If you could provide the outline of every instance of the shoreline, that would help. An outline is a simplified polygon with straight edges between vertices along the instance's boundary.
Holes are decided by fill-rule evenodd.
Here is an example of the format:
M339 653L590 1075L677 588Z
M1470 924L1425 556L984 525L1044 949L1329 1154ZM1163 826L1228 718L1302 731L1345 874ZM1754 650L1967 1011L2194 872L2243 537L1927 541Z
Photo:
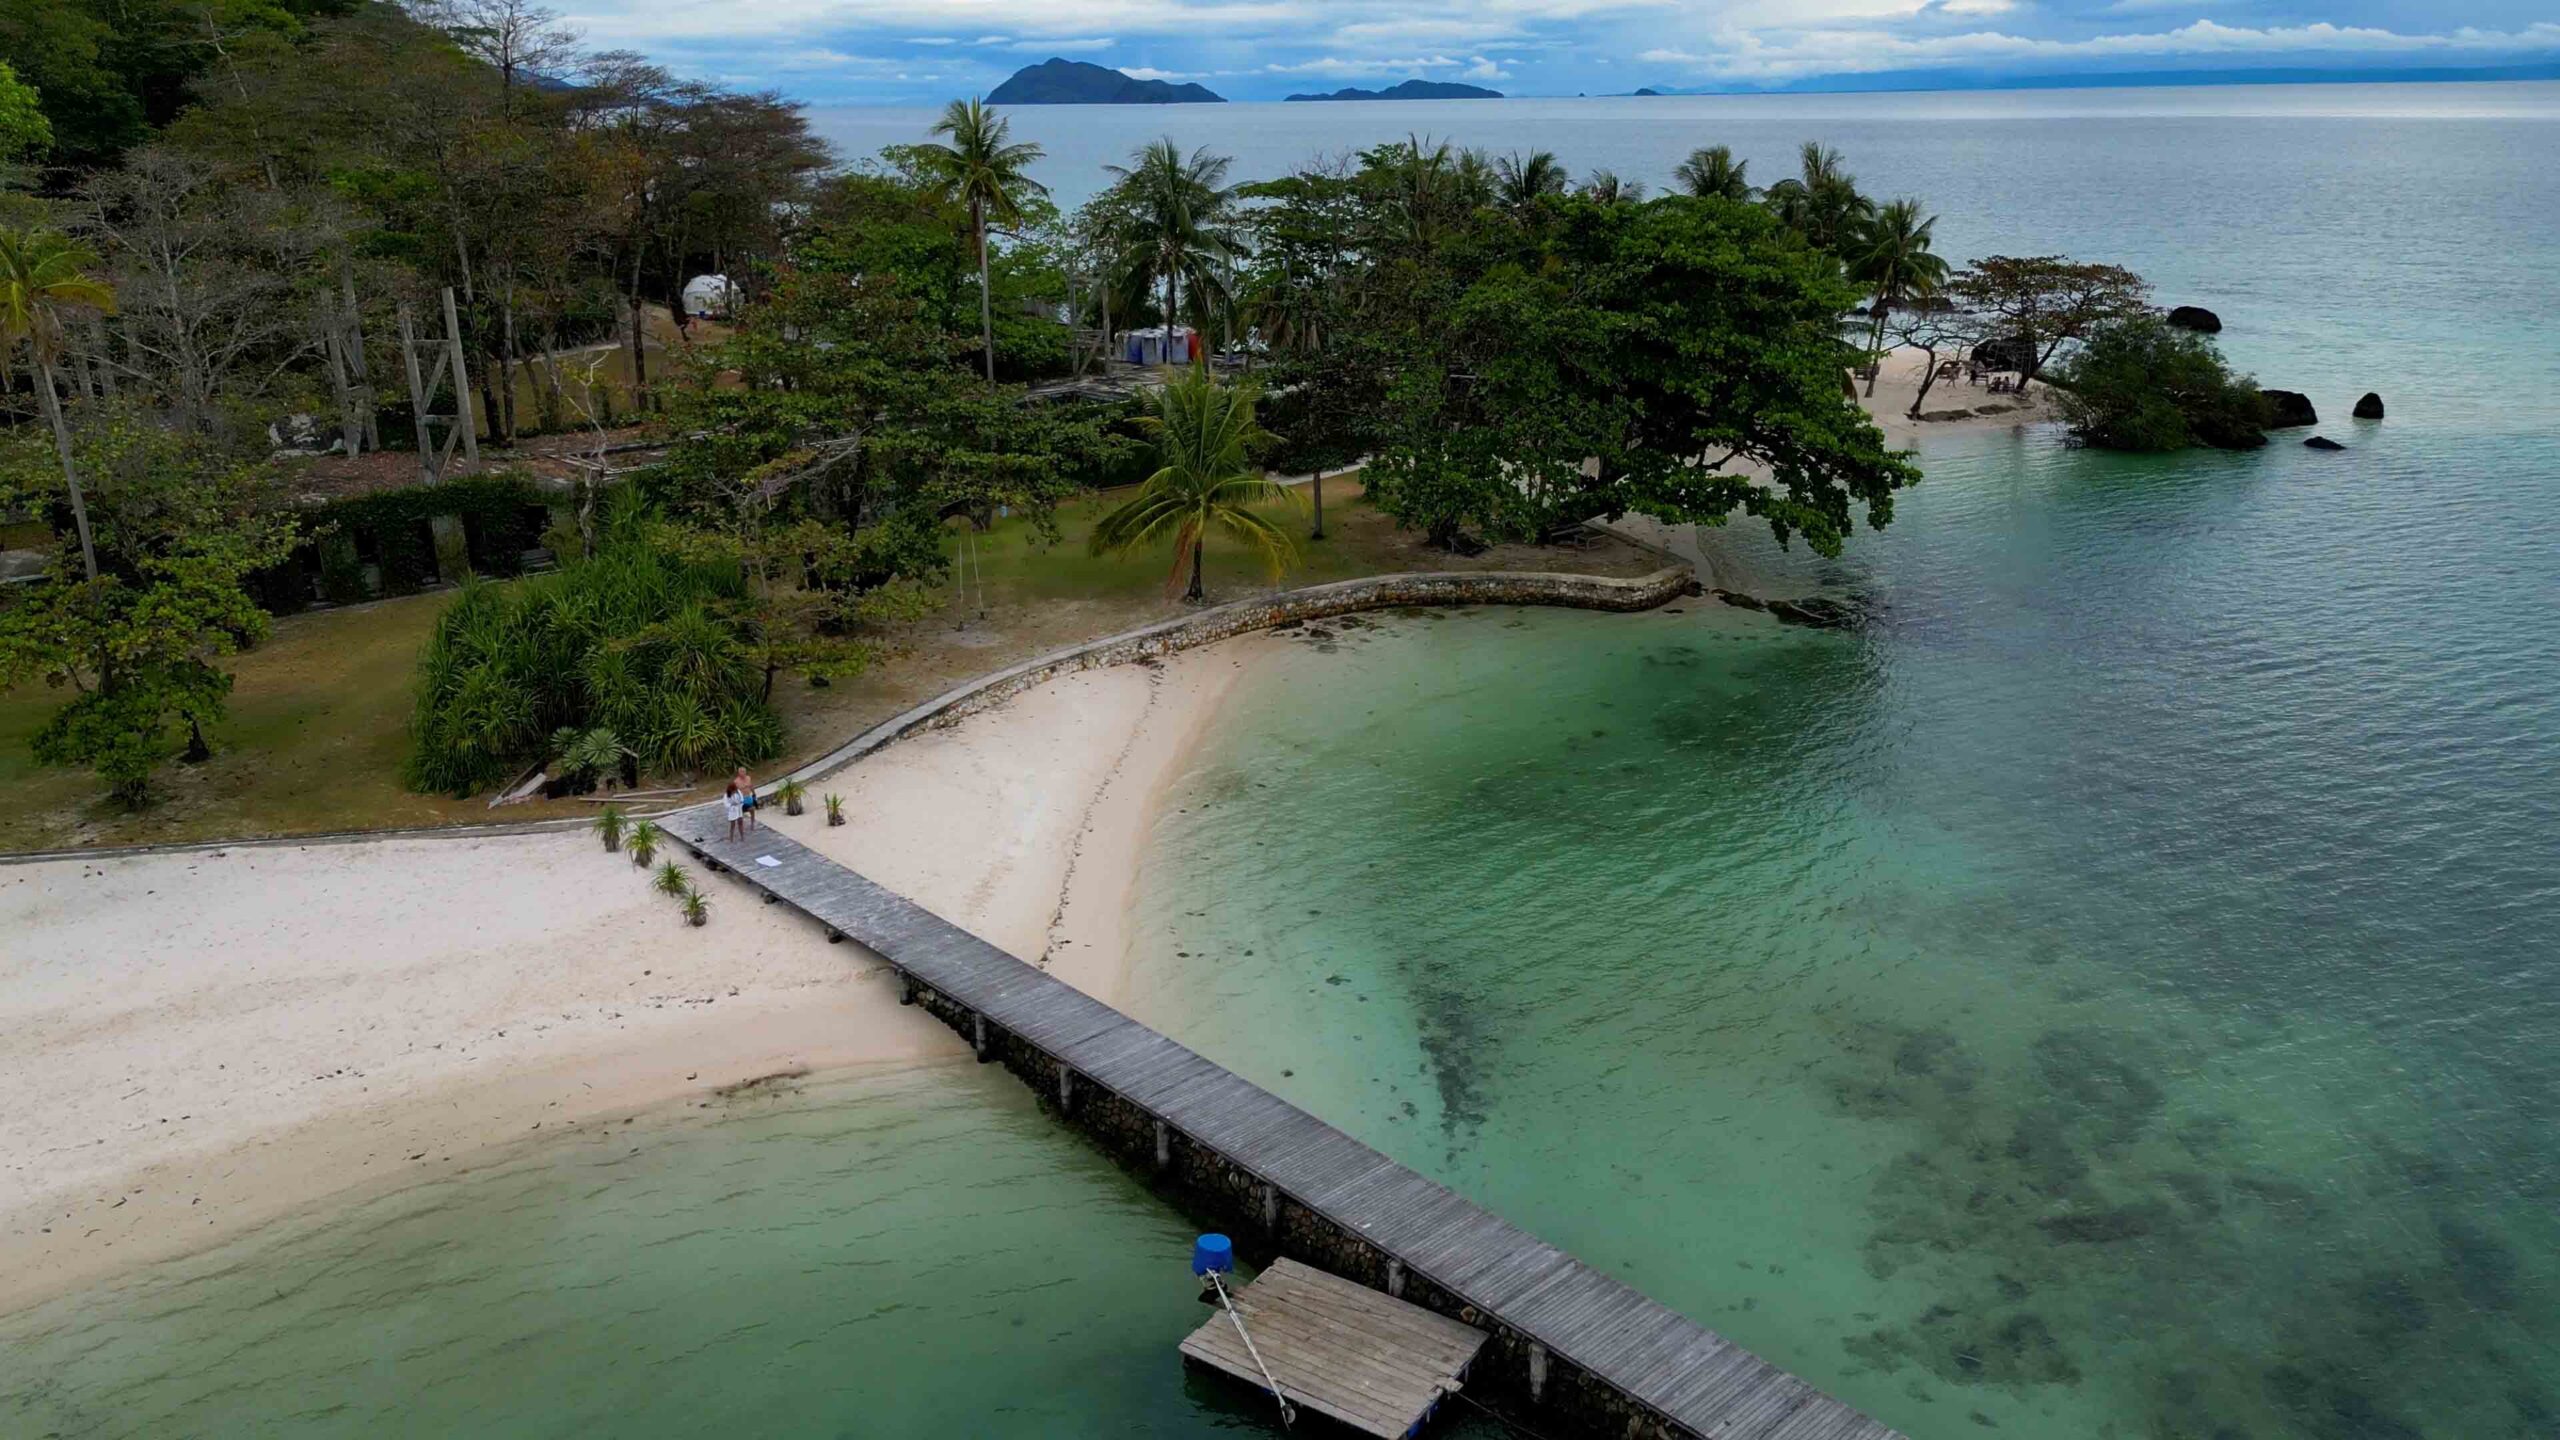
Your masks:
M856 944L831 945L805 919L714 886L711 925L685 927L635 868L585 835L536 834L58 860L0 868L0 929L25 940L0 967L0 1082L21 1100L0 1126L0 1315L22 1310L312 1211L467 1172L561 1129L590 1133L673 1104L714 1104L721 1091L765 1076L961 1063L968 1048L920 1010L900 1007L886 965ZM1061 676L948 727L913 736L814 787L806 815L772 823L1110 1003L1126 988L1129 897L1158 805L1237 679L1271 637L1246 635L1167 658ZM818 793L844 793L849 825L826 827Z

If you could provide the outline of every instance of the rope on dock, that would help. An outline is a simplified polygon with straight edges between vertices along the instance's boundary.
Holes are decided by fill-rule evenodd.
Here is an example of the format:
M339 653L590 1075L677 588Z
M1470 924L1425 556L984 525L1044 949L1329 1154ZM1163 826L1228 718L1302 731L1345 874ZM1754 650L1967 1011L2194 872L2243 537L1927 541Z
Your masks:
M1218 1272L1212 1269L1206 1273L1218 1295L1220 1302L1243 1344L1279 1404L1284 1428L1294 1424L1295 1408L1259 1353Z

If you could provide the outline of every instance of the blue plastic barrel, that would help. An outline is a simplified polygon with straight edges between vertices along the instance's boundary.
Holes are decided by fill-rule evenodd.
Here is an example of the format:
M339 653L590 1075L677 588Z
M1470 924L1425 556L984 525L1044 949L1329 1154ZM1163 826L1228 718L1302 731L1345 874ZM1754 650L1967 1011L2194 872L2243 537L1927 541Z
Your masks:
M1233 1270L1233 1253L1231 1240L1223 1234L1210 1233L1196 1237L1191 1267L1195 1276L1204 1276L1212 1272L1231 1274Z

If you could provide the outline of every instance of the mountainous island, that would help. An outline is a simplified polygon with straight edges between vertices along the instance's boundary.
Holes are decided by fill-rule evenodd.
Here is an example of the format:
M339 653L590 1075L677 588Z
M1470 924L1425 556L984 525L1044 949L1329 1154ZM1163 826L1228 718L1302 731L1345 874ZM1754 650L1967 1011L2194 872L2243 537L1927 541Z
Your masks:
M985 97L993 105L1225 103L1223 97L1198 84L1139 79L1105 66L1053 57L1038 64L1022 68Z
M1413 79L1382 90L1367 90L1347 87L1328 94L1295 94L1284 97L1291 102L1398 100L1495 99L1504 98L1501 92L1467 84Z

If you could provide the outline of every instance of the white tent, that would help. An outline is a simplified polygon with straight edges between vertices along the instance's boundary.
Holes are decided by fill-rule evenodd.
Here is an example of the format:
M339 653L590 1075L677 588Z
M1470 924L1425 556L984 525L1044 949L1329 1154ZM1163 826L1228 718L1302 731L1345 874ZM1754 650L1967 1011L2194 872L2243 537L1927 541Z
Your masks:
M1191 327L1176 325L1140 328L1123 332L1121 358L1131 363L1154 366L1186 363L1189 358L1193 335Z
M682 300L685 313L693 317L726 318L737 295L727 276L720 274L707 274L694 277L683 287Z

